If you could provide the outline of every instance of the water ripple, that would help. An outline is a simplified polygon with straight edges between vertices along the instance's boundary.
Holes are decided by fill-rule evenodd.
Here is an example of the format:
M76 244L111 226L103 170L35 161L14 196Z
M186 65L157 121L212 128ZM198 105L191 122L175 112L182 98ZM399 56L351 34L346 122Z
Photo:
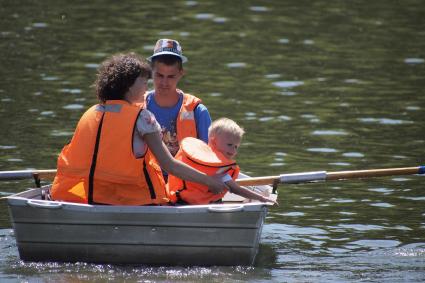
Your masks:
M344 80L345 83L352 84L360 84L361 82L360 80L356 79L348 79Z
M392 194L390 193L394 192L394 190L386 188L371 188L373 189L368 189L368 191L377 192L385 194Z
M220 23L224 23L228 21L228 19L224 17L215 17L213 20L213 22Z
M263 122L265 122L270 121L274 119L274 117L273 117L267 116L269 117L262 117L258 119L258 121Z
M10 158L6 159L7 161L12 162L22 162L23 160L24 159L16 158Z
M287 44L291 41L290 40L286 38L282 38L278 40L279 43L283 44Z
M407 58L403 61L407 64L421 64L425 62L425 59L421 58Z
M330 202L339 203L351 203L355 202L354 200L350 199L335 198L331 198L330 201Z
M359 158L364 157L364 154L357 152L348 152L341 154L345 157L354 157L358 158L357 157Z
M186 1L186 5L189 6L194 6L198 5L198 2L196 1Z
M373 248L387 248L396 247L401 244L399 243L401 242L394 240L359 240L350 243L351 245L355 245L364 247Z
M91 69L97 69L99 66L99 64L95 63L88 63L84 65L86 68Z
M44 74L41 75L42 79L42 80L47 81L54 81L59 80L59 78L55 76L47 76Z
M303 44L308 45L313 45L315 43L314 40L309 39L305 39L304 41L303 39Z
M338 214L345 215L355 215L358 213L351 212L341 211L337 213L340 213Z
M421 109L421 107L417 106L408 106L407 105L406 110L413 111L417 111Z
M405 197L403 196L398 198L403 199L418 201L425 201L425 196L421 197Z
M49 25L48 24L43 22L39 22L37 23L33 23L32 26L36 28L45 28Z
M273 85L282 88L291 88L299 86L304 84L304 82L302 81L277 81L272 83Z
M382 118L358 118L359 121L367 123L375 123L389 125L394 125L407 124L411 124L414 122L410 121L396 119Z
M324 135L328 136L341 135L348 135L348 133L346 131L342 130L316 130L312 132L312 135Z
M305 150L312 152L316 152L329 153L333 153L338 152L338 150L331 148L308 148Z
M174 34L174 31L170 30L164 30L166 31L162 31L158 33L159 35L164 36L170 36Z
M278 215L285 216L296 217L300 216L304 216L306 214L302 212L288 212L286 213L282 213Z
M270 79L275 79L280 77L282 75L278 74L267 74L266 73L265 78Z
M265 226L269 226L267 228L271 229L272 233L278 233L282 235L280 236L289 235L324 235L329 234L326 230L318 228L312 227L303 227L294 225L280 224L272 223L274 224L269 224Z
M249 7L250 10L256 12L265 12L269 11L269 8L262 6L253 6Z
M400 177L397 177L390 179L397 182L403 182L411 180L410 178Z
M146 50L150 51L154 50L155 45L143 45L143 49Z
M272 162L274 163L270 163L269 166L274 167L278 167L283 166L286 164L282 162Z
M352 163L344 162L332 162L328 163L329 165L342 166L350 166L351 164Z
M46 116L55 116L55 112L53 111L43 111L39 113L41 114L39 115Z
M211 13L198 13L200 14L196 14L195 17L196 19L203 20L208 20L214 18L215 15Z
M5 150L10 149L16 149L17 147L18 146L10 145L0 145L0 149L7 149Z
M246 67L246 63L242 62L234 62L226 64L228 66L226 67L233 68L242 68Z
M64 89L59 90L64 93L78 94L82 93L82 90L77 88L73 89L64 88Z
M361 231L382 230L386 229L386 227L378 225L357 224L356 224L340 224L336 227L352 230Z
M63 109L70 110L79 110L84 108L84 106L80 104L68 104L70 105L66 105L62 107Z
M280 92L280 95L285 96L293 96L297 95L297 93L292 91L284 91Z
M73 132L68 131L54 130L49 134L52 136L72 136L73 134Z
M381 202L377 202L379 203L371 203L368 205L376 207L388 208L396 206L389 203Z
M284 121L290 121L293 119L290 117L285 115L281 115L277 117L279 120Z

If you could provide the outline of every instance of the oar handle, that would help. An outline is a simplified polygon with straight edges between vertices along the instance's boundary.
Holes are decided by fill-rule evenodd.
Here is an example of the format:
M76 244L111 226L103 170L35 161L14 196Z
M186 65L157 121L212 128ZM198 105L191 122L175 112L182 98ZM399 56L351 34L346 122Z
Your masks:
M50 179L50 180L54 178L56 174L56 169L48 169L44 170L28 170L6 171L0 171L0 180L13 180L26 179L30 179L36 177L40 178L41 179Z
M402 175L421 174L425 174L425 166L420 166L416 167L392 168L384 169L362 170L347 171L331 172L327 172L326 180L333 180L352 179L359 178L378 177L387 176Z

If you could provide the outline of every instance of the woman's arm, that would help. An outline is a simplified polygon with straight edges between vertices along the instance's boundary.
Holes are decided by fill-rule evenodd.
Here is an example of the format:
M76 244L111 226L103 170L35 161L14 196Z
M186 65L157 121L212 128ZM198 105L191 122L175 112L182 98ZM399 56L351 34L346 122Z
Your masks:
M226 184L221 181L221 178L215 178L207 175L199 171L176 159L172 156L163 142L158 132L151 133L146 133L143 137L145 141L149 148L156 158L160 165L165 171L182 179L187 180L193 182L204 184L208 186L210 191L217 194L221 192L226 188L227 188Z
M228 186L230 188L230 192L245 197L245 198L258 200L262 202L270 202L274 204L278 204L275 200L266 197L260 194L248 189L244 187L239 186L233 179L230 180L225 182Z

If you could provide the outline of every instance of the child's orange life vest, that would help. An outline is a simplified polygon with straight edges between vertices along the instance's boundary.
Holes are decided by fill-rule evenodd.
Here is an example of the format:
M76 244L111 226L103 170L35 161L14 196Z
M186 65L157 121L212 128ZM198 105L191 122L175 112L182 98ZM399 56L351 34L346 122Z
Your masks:
M212 150L210 146L198 139L189 137L182 140L180 149L176 155L175 158L204 173L211 176L216 174L223 173L229 174L234 179L236 179L240 171L239 167L234 160L229 159L219 152ZM167 187L171 202L177 202L182 201L189 204L206 204L218 201L224 196L227 190L224 191L218 194L214 194L208 190L207 186L196 183L183 180L173 175L169 175Z

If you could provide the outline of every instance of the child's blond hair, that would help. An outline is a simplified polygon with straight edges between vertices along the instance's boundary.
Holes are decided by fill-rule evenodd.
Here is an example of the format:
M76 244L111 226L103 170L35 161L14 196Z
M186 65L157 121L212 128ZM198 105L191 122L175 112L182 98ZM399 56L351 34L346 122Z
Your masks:
M209 138L212 138L217 136L222 133L226 133L231 134L240 138L240 140L245 132L243 128L239 126L236 122L228 118L220 118L212 122L211 126L209 127L208 132Z

